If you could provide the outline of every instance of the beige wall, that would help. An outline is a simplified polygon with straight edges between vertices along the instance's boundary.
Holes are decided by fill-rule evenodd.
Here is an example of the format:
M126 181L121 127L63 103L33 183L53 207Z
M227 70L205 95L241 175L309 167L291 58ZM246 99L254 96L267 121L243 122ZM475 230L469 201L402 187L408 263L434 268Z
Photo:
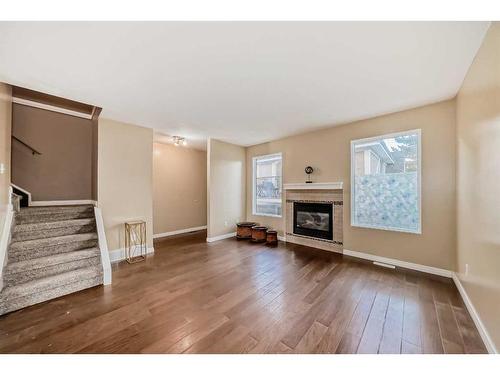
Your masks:
M12 182L18 186L30 192L33 200L40 201L63 200L89 200L93 198L92 189L93 147L93 124L91 120L17 104L13 104L12 133L21 140L39 151L43 155L33 155L29 149L17 142L12 142Z
M500 348L500 23L495 22L491 26L458 94L457 103L457 240L458 257L457 264L459 277L496 346ZM468 264L468 274L464 273Z
M207 162L207 212L208 210L207 235L209 238L231 233L236 231L236 222L244 220L246 214L246 209L245 196L246 192L245 163L245 148L213 139L208 139Z
M153 220L154 234L158 234L207 225L207 152L194 149L159 143L153 143Z
M10 86L0 82L0 163L4 164L5 168L5 173L0 175L0 231L2 230L4 223L6 210L9 199L9 191L11 172L10 164L11 155L10 151L11 147L11 126L12 104L12 90Z
M310 164L314 168L313 181L320 182L331 182L342 181L344 185L344 248L450 270L455 268L455 100L450 100L436 104L327 129L295 136L247 148L247 186L252 187L252 157L259 155L283 152L283 183L303 182L307 179L303 169ZM350 141L358 139L418 128L422 130L422 235L350 227ZM279 230L282 234L284 226L283 219L252 215L252 192L250 187L247 192L247 219L271 226Z
M99 119L98 170L98 204L102 211L103 218L109 250L124 248L124 222L131 220L144 219L147 224L147 238L148 248L153 246L152 235L153 231L152 204L152 171L153 133L152 129L146 128L105 119Z

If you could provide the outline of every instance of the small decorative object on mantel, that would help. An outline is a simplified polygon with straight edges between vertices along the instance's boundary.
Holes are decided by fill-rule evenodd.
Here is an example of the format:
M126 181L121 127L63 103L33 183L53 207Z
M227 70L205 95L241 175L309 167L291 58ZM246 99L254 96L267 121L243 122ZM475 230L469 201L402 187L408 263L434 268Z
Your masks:
M266 237L267 227L263 226L254 226L251 228L252 234L251 242L257 243L266 242Z
M277 232L276 230L267 230L266 237L266 245L271 246L277 246L278 243Z
M146 259L146 222L138 219L138 221L125 222L125 241L126 259L129 264L136 263L142 261Z
M252 233L251 228L259 224L255 222L239 222L241 223L237 223L237 234L236 238L239 240L244 240L253 238L252 237Z
M305 174L306 172L308 179L304 182L308 183L312 183L311 177L311 173L312 174L314 170L313 169L311 166L307 166L305 169Z

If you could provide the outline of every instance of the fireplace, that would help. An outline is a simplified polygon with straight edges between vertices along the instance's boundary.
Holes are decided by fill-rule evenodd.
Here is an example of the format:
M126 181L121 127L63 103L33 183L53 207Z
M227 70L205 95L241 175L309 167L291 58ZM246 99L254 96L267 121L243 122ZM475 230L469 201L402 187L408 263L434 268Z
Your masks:
M315 203L293 202L293 233L299 235L312 237L329 240L333 239L333 203Z

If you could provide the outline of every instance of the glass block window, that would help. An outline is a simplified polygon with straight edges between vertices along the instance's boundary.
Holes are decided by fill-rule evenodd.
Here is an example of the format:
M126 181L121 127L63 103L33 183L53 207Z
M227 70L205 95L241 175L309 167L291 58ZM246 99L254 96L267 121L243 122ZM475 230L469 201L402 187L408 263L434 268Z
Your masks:
M420 129L411 131L352 141L351 146L351 226L416 233L421 233L421 138Z
M253 158L253 215L274 216L281 217L282 213L282 154L278 154L258 156Z

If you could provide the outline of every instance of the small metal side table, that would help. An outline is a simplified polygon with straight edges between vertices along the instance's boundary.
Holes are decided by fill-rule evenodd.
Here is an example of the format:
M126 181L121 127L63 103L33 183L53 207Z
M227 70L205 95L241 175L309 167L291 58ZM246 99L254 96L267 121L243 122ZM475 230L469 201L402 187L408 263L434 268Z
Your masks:
M147 246L146 243L146 222L139 220L137 221L125 222L125 241L126 259L129 264L140 262L146 259Z

